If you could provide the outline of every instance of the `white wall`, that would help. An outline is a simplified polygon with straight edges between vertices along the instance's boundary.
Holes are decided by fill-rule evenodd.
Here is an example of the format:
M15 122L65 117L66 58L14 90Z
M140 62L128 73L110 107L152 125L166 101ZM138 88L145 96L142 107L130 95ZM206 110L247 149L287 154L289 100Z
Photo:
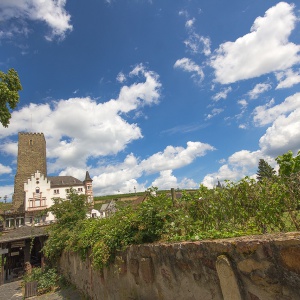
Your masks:
M37 170L25 184L24 182L25 200L25 212L34 212L43 210L50 207L54 204L53 202L53 198L58 198L66 199L70 191L70 187L60 187L52 188L49 180L42 174ZM85 194L85 189L84 185L78 186L72 188L77 191L78 194ZM55 220L53 213L48 213L47 217L42 221L49 222ZM30 223L30 217L26 217L25 223ZM36 199L36 201L29 201L32 199ZM40 193L36 193L38 188Z

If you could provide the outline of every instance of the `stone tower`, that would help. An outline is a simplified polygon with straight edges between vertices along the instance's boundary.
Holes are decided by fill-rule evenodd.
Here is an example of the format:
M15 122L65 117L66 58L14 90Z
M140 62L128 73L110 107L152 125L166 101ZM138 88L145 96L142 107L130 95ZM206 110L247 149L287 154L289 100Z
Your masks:
M25 201L24 182L33 174L38 170L45 176L47 176L46 153L46 142L43 133L18 133L18 150L17 167L17 171L15 177L14 185L13 204L15 209L19 211L24 211L24 199Z

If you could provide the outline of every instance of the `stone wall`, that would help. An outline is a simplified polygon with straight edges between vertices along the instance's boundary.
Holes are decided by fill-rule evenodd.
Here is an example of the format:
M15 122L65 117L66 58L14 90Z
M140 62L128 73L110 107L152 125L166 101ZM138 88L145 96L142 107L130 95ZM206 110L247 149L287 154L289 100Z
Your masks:
M118 254L113 264L101 271L92 270L90 258L82 262L76 253L64 253L61 258L60 263L61 270L75 285L92 299L96 300L109 299L119 300L132 299L150 300L161 299L170 300L177 299L190 300L201 299L205 300L217 299L233 300L237 299L262 300L274 300L300 299L300 232L283 234L252 236L237 238L168 244L148 244L131 246L126 250Z

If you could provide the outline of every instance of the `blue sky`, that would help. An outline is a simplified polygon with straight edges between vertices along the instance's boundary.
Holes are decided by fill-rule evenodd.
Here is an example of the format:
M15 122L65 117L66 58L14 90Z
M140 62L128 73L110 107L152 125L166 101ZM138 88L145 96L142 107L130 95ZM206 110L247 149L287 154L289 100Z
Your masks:
M297 152L300 148L300 44L299 25L300 7L297 2L246 0L223 1L165 0L88 0L84 1L56 0L1 0L0 5L0 69L5 72L10 68L17 69L23 87L18 108L13 112L9 128L0 127L0 196L8 195L11 199L16 168L17 132L44 132L47 143L48 175L71 175L84 180L85 171L89 169L96 195L143 191L152 185L160 189L179 188L197 188L201 182L209 187L227 179L236 181L245 176L255 176L259 159L263 158L276 167L274 158L290 150Z

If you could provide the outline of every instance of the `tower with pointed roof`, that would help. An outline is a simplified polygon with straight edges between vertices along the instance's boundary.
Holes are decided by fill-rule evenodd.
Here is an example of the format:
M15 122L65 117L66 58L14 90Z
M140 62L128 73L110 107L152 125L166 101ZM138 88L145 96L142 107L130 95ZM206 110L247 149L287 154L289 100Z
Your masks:
M86 193L88 203L92 206L94 205L93 192L92 181L93 181L90 176L88 171L86 171L86 173L85 180L83 181L85 188L85 195Z

